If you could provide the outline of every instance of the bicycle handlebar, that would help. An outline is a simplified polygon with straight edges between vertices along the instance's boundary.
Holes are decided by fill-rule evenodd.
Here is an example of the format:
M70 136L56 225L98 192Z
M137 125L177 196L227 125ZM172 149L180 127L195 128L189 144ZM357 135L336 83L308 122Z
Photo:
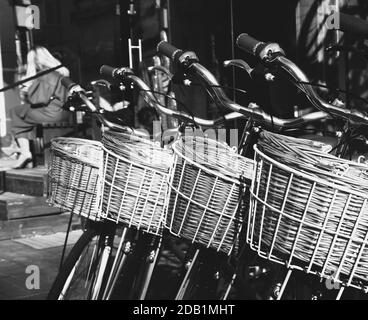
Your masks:
M164 55L175 61L183 52L183 51L175 47L169 43L164 40L160 42L157 47L157 51L162 53Z
M107 77L115 77L115 74L118 70L118 68L115 68L111 66L106 65L102 65L100 69L100 74Z
M291 61L284 56L280 55L273 60L268 62L279 66L285 71L293 78L296 83L297 87L301 89L305 94L310 102L318 109L352 122L365 125L368 125L368 117L360 111L356 110L351 110L344 108L336 106L325 101L319 96L315 90L312 85L306 84L310 82L306 75Z
M76 83L72 81L69 77L62 77L60 83L61 81L61 83L68 91L73 87L77 85Z
M266 44L253 38L246 34L241 34L237 40L238 47L248 52L251 52L267 66L275 66L279 67L288 73L292 77L295 82L297 87L303 91L310 102L314 106L318 109L347 120L357 123L368 125L368 116L357 110L349 110L345 108L338 107L325 101L320 97L312 86L307 84L310 82L308 78L298 66L286 57L284 51L275 43L268 43Z
M282 48L276 43L270 43L272 42L267 43L257 40L245 33L239 35L236 41L237 46L241 49L250 54L262 60L265 59L270 52L275 53L279 53L284 55L284 52Z
M84 89L83 88L68 77L62 77L60 82L67 90L71 97L75 97L77 96L80 100L84 101L83 102L91 112L96 112L98 111L96 107L88 98Z
M115 78L120 78L121 80L128 81L134 84L144 92L144 99L148 105L154 108L159 112L169 116L175 117L181 120L186 121L200 125L206 127L212 127L221 124L225 121L232 120L243 117L241 113L234 112L228 114L223 117L218 118L214 120L209 120L189 115L188 113L181 111L177 110L173 110L165 107L158 102L154 94L147 84L141 79L135 75L133 73L130 68L116 68L108 66L101 66L100 72L105 75L109 75ZM170 46L170 48L174 46Z
M259 109L255 109L239 105L229 99L219 85L215 77L204 67L195 60L190 60L191 53L189 54L176 48L176 52L181 52L181 56L175 56L175 61L188 72L190 72L202 80L211 93L216 103L223 106L243 114L248 117L252 117L268 125L276 125L282 127L292 127L299 126L301 122L317 120L322 116L326 118L330 114L358 123L368 125L368 117L356 110L349 110L335 106L324 101L320 98L311 85L301 84L309 81L305 74L292 62L285 57L284 52L277 43L265 43L257 40L246 34L242 34L237 38L237 43L241 49L247 50L247 52L252 53L268 66L279 66L287 72L304 92L309 100L315 107L323 112L314 114L307 118L303 117L294 119L282 119L271 116ZM157 49L164 55L166 51L160 49L166 47L161 42Z
M317 120L320 120L328 117L328 114L321 112L316 112L293 119L281 119L270 115L265 112L254 103L249 104L247 108L232 101L228 98L212 73L199 63L198 60L192 58L196 56L191 52L187 52L177 49L170 44L170 53L175 52L174 61L184 68L187 72L192 74L202 81L212 95L212 97L217 104L241 114L246 117L254 119L270 126L276 126L282 128L287 128L298 127L302 124ZM164 54L168 52L167 47L164 42L160 42L158 49L160 53ZM179 51L182 56L177 56ZM253 40L252 44L256 44ZM161 49L165 47L165 51Z
M61 83L69 92L73 90L77 87L76 91L73 91L71 95L72 98L76 98L83 102L86 106L89 111L95 114L99 121L107 127L114 130L119 131L127 132L127 131L136 135L143 136L148 136L144 132L128 127L119 125L108 120L104 117L102 113L103 109L98 110L98 108L90 101L86 95L85 91L77 84L67 77L63 77L61 80Z

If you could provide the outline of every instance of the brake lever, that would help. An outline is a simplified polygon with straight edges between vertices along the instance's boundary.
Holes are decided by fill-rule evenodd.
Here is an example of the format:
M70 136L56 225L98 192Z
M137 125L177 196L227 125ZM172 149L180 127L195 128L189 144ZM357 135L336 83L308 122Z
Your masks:
M234 59L230 60L225 60L223 63L223 64L225 68L232 66L240 68L244 70L246 70L250 77L253 70L254 69L250 67L248 63L243 60L239 59Z
M112 86L110 82L104 79L97 79L99 80L91 81L91 85L94 87L99 86L97 85L101 86L104 86L108 88L110 90L111 90L111 86Z
M79 91L75 91L68 97L67 101L64 105L66 109L73 112L74 111L82 111L94 113L103 113L103 110L98 110L95 105L91 102L88 96L87 96L83 93ZM77 104L79 106L74 106Z
M170 80L173 78L173 74L166 68L162 66L156 65L158 66L152 66L148 67L148 71L151 73L156 71L160 71L167 75Z
M247 72L250 78L254 79L258 77L260 77L264 80L270 82L275 80L275 76L268 70L267 69L261 70L260 71L258 67L252 68L250 67L248 63L241 59L234 59L230 60L227 60L223 62L225 68L231 66L237 67Z

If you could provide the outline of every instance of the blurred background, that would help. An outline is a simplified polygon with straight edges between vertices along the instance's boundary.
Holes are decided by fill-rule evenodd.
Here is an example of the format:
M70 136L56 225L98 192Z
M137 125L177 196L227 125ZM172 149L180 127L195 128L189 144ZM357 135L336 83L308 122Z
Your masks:
M0 0L1 87L14 82L22 75L27 50L34 45L42 45L58 56L71 71L71 78L84 86L99 77L98 72L101 65L128 66L129 61L128 38L134 46L142 39L142 61L139 65L136 57L133 63L137 70L143 65L151 65L156 52L156 46L160 39L160 31L167 32L168 40L178 47L195 51L204 65L210 69L224 86L229 87L228 94L242 104L251 101L259 103L268 111L281 116L291 116L295 105L304 108L305 102L291 86L280 79L270 85L251 81L243 72L223 68L223 61L232 58L252 59L234 46L236 38L240 33L245 32L260 40L278 42L290 58L296 62L314 82L348 90L362 96L367 97L367 67L365 59L352 51L346 52L326 51L327 48L342 41L347 45L364 48L364 41L349 35L335 35L333 31L325 30L324 21L333 8L365 19L368 13L368 2L357 0L292 0L274 1L260 0L254 1L232 0L47 0ZM189 88L176 87L177 98L184 102L198 116L211 117L222 110L216 110L200 85ZM16 88L0 94L0 119L2 144L7 144L7 122L11 121L7 111L22 101ZM34 4L39 10L39 28L27 29L21 19L21 9ZM233 87L247 90L246 94L234 92Z

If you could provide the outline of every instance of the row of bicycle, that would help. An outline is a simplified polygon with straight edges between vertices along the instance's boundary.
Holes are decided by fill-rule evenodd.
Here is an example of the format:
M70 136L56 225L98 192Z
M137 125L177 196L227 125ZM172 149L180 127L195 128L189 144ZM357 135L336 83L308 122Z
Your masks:
M174 253L181 266L174 299L203 298L227 299L244 284L240 279L245 267L254 267L254 255L265 259L252 272L253 279L259 279L271 269L277 270L277 278L286 273L285 278L272 284L270 297L281 299L294 270L337 283L340 298L346 286L365 290L367 278L367 189L367 164L346 160L341 156L352 132L343 133L331 155L331 146L321 142L296 138L272 132L301 127L306 124L328 119L348 122L357 128L367 125L368 119L362 112L350 110L327 102L320 98L302 71L286 57L282 49L277 44L259 42L244 33L236 41L239 47L256 56L272 72L286 71L294 85L303 92L317 111L292 119L280 119L267 114L257 105L242 106L229 99L215 78L198 60L194 52L180 50L163 41L158 46L158 51L173 60L181 70L202 81L215 103L232 111L223 117L213 120L202 119L185 112L167 108L148 85L128 68L101 67L101 73L129 85L133 84L144 97L146 103L161 114L179 119L180 125L170 131L170 139L157 139L135 129L120 126L105 119L102 112L88 100L82 90L71 90L68 106L72 105L74 110L90 110L102 123L102 140L98 142L71 138L58 138L53 140L49 176L49 203L87 218L85 231L62 266L49 295L51 299L102 299L121 298L146 299L155 284L154 278L158 263L167 247ZM217 135L186 134L188 125L197 128L214 128L237 118L246 118L247 122L238 148L231 147ZM192 244L181 251L174 244L177 240ZM243 65L238 59L233 65Z

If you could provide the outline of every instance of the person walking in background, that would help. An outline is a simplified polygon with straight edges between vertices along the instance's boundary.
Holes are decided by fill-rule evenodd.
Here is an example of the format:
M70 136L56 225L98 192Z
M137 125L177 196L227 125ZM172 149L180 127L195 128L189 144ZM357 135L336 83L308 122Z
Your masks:
M12 119L11 132L15 138L17 143L16 147L11 147L1 148L7 156L18 152L19 156L13 168L33 167L32 155L30 149L30 140L35 139L35 127L39 124L50 122L61 122L69 119L69 112L62 109L67 97L67 92L60 82L63 77L69 77L70 74L68 68L62 67L52 72L30 81L26 82L21 89L25 95L26 99L26 103L10 109L11 119ZM29 51L27 55L26 78L34 76L38 72L58 66L62 63L57 59L44 47L38 46Z

